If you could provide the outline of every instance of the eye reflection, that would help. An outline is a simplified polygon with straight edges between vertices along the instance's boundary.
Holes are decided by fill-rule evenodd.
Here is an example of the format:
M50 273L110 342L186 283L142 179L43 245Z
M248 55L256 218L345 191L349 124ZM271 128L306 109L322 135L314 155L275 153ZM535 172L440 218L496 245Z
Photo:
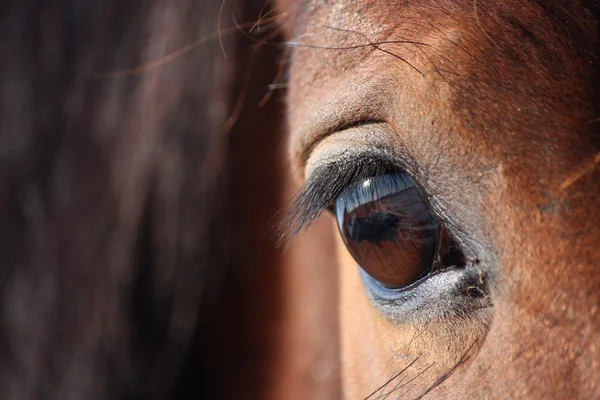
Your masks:
M336 202L336 212L339 229L349 251L361 268L387 288L401 288L413 283L430 272L435 256L440 229L431 213L424 197L419 188L409 176L401 172L378 176L366 179L341 194Z

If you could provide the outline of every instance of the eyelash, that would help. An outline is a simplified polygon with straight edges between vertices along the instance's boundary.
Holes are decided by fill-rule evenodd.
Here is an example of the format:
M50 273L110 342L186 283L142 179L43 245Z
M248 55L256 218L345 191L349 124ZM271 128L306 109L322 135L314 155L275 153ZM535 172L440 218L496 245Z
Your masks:
M396 164L378 154L362 154L350 160L343 160L318 167L314 170L296 196L291 206L285 215L281 228L282 238L289 234L289 240L291 240L308 227L326 210L332 211L331 206L343 191L359 182L360 180L376 176L403 170Z

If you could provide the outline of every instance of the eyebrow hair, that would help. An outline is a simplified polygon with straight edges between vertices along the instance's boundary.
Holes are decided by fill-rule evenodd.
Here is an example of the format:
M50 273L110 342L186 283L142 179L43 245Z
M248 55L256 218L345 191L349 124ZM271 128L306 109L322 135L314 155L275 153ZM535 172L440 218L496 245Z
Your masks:
M321 214L325 210L335 202L342 192L364 179L388 173L402 171L398 164L380 154L369 152L362 152L352 157L339 160L315 168L295 197L290 207L285 214L280 227L280 242L293 240L296 236L309 227Z

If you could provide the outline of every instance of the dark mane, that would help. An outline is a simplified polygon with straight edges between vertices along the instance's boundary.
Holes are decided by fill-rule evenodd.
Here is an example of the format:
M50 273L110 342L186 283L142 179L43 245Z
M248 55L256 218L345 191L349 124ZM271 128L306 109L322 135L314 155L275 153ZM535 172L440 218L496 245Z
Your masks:
M263 3L237 5L235 1L222 2L102 1L71 0L67 2L7 0L0 8L0 47L4 61L0 66L0 275L0 397L4 399L63 399L172 398L176 387L179 399L218 391L222 382L213 370L220 338L229 325L214 326L217 310L224 307L221 290L229 272L244 265L235 255L243 255L246 232L241 232L239 217L230 211L237 206L243 212L259 200L259 194L243 203L230 200L239 179L253 183L255 175L236 176L251 160L229 161L253 140L247 113L257 113L256 97L263 95L273 70L263 69L266 78L247 89L248 105L239 117L243 128L224 129L246 82L250 43L239 34L216 35L220 16L231 28L233 11L242 22L256 18ZM194 49L155 68L142 69L207 36L213 37ZM266 134L254 138L259 145L270 137ZM265 62L273 63L276 53L265 55ZM217 357L227 363L227 350Z

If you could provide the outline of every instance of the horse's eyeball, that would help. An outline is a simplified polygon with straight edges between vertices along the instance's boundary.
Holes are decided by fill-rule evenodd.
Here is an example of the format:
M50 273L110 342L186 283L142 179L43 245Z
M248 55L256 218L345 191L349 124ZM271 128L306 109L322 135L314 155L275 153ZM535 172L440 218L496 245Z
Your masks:
M435 258L441 229L430 211L427 201L414 181L406 173L399 172L391 174L371 177L344 191L337 200L335 205L338 224L342 237L349 251L361 268L387 288L396 289L405 287L426 276L431 270Z

